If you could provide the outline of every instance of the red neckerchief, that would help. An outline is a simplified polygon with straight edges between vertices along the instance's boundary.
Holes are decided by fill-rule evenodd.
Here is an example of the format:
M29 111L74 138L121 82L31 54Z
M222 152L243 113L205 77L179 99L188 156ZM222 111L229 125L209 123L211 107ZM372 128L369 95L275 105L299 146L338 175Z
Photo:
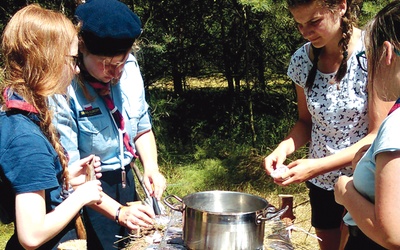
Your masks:
M131 144L129 136L125 129L125 123L122 115L115 105L111 97L110 92L110 84L108 83L106 84L98 82L89 82L89 83L101 97L110 111L119 129L122 131L123 135L123 142L128 151L133 155L133 157L137 158L137 157Z
M5 101L6 108L10 109L16 109L28 112L37 114L39 113L34 106L27 102L17 93L8 87L4 90L3 96Z
M400 107L400 98L398 99L397 100L390 110L388 114L389 115L393 112L398 108Z

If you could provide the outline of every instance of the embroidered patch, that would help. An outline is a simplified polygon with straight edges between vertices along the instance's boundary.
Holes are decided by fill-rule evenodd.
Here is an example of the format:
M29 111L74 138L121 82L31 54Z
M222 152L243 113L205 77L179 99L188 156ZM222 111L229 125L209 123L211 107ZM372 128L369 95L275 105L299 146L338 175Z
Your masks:
M79 116L82 117L89 117L102 114L102 113L100 109L101 108L92 108L94 109L86 110L79 111Z
M83 105L84 110L89 110L93 109L92 105L89 103L90 104Z

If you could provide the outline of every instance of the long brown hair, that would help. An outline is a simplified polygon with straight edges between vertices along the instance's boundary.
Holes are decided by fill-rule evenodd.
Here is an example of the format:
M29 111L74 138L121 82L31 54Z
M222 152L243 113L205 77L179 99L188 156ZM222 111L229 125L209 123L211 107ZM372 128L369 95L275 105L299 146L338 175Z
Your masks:
M385 41L389 42L394 46L397 51L400 51L400 1L397 0L390 3L377 13L375 17L366 25L366 33L365 37L366 51L368 62L368 78L371 83L384 56L381 52L381 49Z
M341 48L343 57L340 65L335 77L335 80L337 83L341 81L345 75L347 71L348 47L349 42L351 37L353 33L353 27L358 23L359 5L362 0L347 0L347 9L345 13L342 17L341 23L342 37L338 44ZM316 1L322 6L326 7L332 11L333 13L337 10L339 5L343 0L287 0L288 8L295 8L301 6L308 5ZM313 51L314 57L313 62L313 66L310 71L306 83L306 87L310 89L314 82L316 75L319 57L322 48L316 48L313 46L311 46Z
M71 45L77 34L77 30L70 20L62 14L58 12L42 8L39 5L33 4L25 7L18 11L11 19L4 30L2 38L2 52L4 59L4 78L0 88L2 105L5 101L2 96L6 88L10 88L21 96L38 111L38 116L40 120L39 126L41 130L55 149L58 155L64 170L63 176L68 184L68 159L60 142L58 134L52 123L52 113L49 108L47 100L49 96L59 92L61 88L67 85L61 81L68 79L72 79L65 74L73 74L72 70L66 72L66 63L70 62L67 56L70 54Z

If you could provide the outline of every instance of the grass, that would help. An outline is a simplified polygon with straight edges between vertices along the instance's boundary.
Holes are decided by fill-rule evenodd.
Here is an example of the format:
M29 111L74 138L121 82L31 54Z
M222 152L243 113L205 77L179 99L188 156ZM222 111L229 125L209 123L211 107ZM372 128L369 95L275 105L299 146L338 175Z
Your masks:
M284 137L292 126L296 118L296 106L293 86L289 83L281 81L268 85L268 89L264 92L253 92L251 96L253 101L255 126L257 137L256 143L252 144L249 129L249 115L246 104L249 99L243 92L232 101L229 93L225 93L220 81L216 80L209 80L206 87L195 88L192 86L205 86L189 79L188 84L192 88L174 102L168 98L171 94L167 92L161 92L160 89L170 89L170 84L159 85L153 90L152 97L165 102L156 102L152 101L151 106L156 108L154 123L160 152L160 166L167 178L168 185L165 194L172 194L181 197L191 193L209 190L225 190L242 192L257 195L264 198L274 206L279 207L278 194L292 194L294 198L295 227L315 235L314 229L310 226L310 206L308 200L307 189L304 184L282 187L275 185L270 177L266 175L261 165L262 159L271 152ZM316 239L300 230L292 232L292 242L296 249L318 249L318 243ZM288 158L288 163L292 160L305 157L307 148L304 147Z
M11 236L14 230L13 223L9 224L0 224L0 249L5 249L6 244L8 240Z

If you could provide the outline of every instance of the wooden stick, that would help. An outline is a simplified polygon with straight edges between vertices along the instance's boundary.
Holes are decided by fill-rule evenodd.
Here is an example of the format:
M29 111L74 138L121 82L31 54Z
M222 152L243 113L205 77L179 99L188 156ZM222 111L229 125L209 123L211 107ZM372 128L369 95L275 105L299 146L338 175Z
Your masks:
M281 194L279 194L278 197L279 197L280 209L282 209L288 206L288 209L281 215L281 219L287 224L292 224L295 218L296 218L293 213L293 195Z

